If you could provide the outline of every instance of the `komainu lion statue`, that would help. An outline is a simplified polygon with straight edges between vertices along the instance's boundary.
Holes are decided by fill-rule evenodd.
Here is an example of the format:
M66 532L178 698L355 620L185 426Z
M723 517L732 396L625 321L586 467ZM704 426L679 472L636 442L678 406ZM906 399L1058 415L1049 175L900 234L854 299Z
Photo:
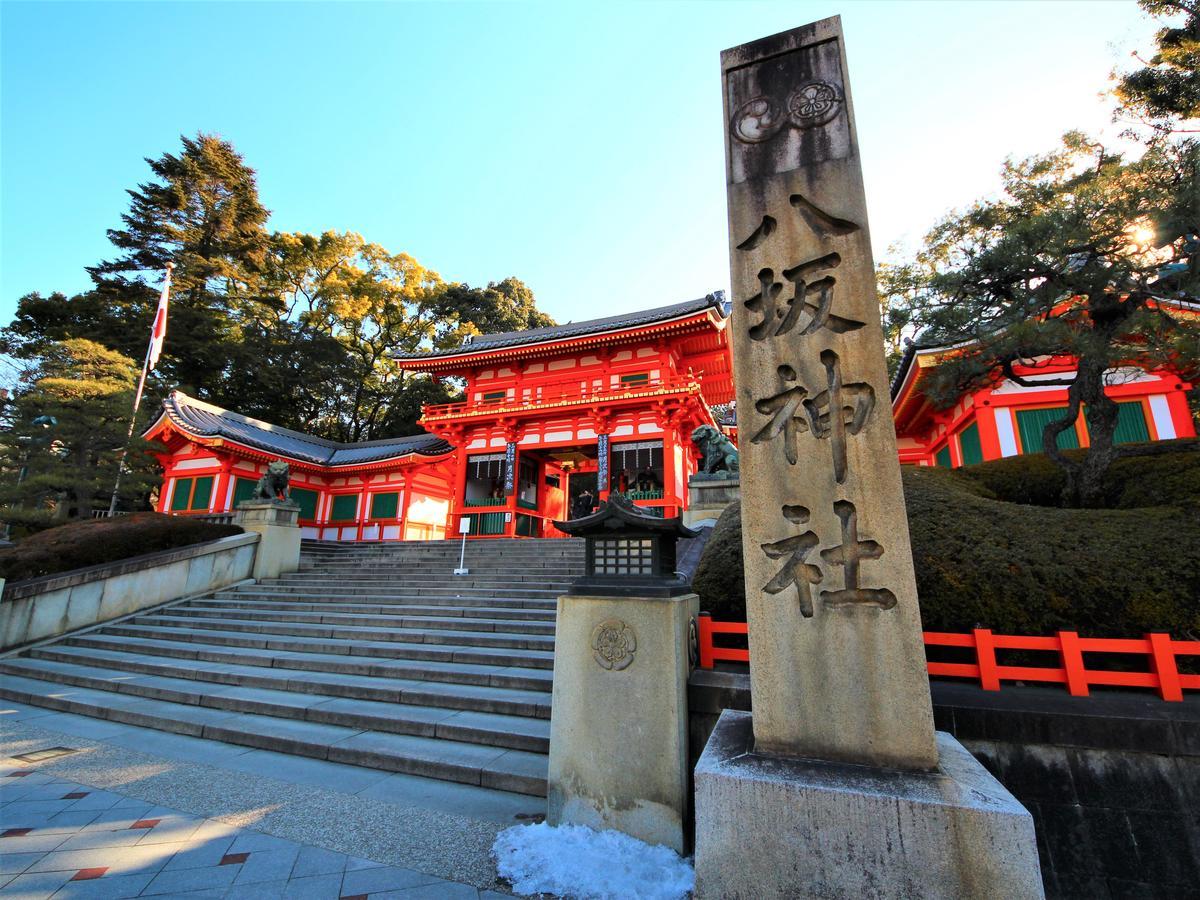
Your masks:
M702 454L701 472L705 474L723 474L727 477L735 477L740 471L738 451L731 441L715 427L710 425L701 425L694 430L691 436L692 442Z
M284 461L274 461L269 463L267 471L261 476L256 485L252 499L260 501L265 500L273 501L280 500L286 501L290 500L289 485L290 473L289 464Z

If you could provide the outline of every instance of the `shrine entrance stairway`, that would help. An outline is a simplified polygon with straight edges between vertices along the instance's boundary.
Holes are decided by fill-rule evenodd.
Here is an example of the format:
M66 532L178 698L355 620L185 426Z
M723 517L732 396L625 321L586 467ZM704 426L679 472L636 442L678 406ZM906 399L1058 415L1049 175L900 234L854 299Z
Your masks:
M146 727L317 758L539 796L546 792L556 599L584 569L582 540L482 540L466 545L467 576L451 574L460 561L458 541L357 544L303 543L300 572L172 604L0 660L0 696L9 700Z

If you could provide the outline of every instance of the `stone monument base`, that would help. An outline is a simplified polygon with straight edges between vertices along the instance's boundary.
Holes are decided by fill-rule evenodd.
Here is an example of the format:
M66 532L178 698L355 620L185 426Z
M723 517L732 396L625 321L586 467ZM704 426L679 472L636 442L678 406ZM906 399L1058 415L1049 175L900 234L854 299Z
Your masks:
M248 500L239 503L234 521L246 531L259 533L260 538L251 575L256 580L275 578L282 574L298 570L301 545L301 530L299 526L299 506L293 502Z
M1019 900L1044 897L1032 816L952 735L938 732L939 767L931 773L913 773L754 754L751 713L727 710L721 716L695 770L696 899L709 898L933 898L1001 898Z
M691 477L688 484L689 504L682 517L685 526L692 528L715 524L720 515L728 505L740 498L740 480L737 476L730 478L698 474Z

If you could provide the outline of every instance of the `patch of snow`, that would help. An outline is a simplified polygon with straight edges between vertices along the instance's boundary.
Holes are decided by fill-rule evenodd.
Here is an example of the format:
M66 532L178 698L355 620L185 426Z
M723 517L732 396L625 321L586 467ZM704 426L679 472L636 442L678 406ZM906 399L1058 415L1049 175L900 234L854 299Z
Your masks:
M650 845L617 831L596 831L588 827L567 825L553 827L545 823L511 827L499 833L492 848L499 874L510 882L518 895L550 894L575 900L676 900L689 896L694 887L694 872L692 864L667 847Z

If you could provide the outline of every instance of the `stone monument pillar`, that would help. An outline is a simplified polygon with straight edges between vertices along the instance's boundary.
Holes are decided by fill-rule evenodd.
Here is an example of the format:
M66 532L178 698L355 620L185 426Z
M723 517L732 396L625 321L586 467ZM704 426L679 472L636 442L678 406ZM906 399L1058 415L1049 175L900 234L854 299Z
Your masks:
M733 307L731 325L739 422L743 531L753 714L724 713L696 769L697 897L1040 897L1041 889L1031 817L950 735L935 736L877 303L864 192L840 22L836 17L728 50L722 54Z
M687 682L690 672L690 624L699 602L686 583L674 575L676 539L695 535L674 520L644 514L623 496L618 495L587 517L553 524L562 531L587 539L587 574L558 599L548 780L547 820L551 825L570 824L621 831L643 841L685 853L684 828L688 811L688 725Z
M298 523L300 507L292 501L267 500L247 500L238 504L235 522L248 532L257 532L260 536L251 577L258 581L277 577L283 573L298 571L301 545L301 530Z

